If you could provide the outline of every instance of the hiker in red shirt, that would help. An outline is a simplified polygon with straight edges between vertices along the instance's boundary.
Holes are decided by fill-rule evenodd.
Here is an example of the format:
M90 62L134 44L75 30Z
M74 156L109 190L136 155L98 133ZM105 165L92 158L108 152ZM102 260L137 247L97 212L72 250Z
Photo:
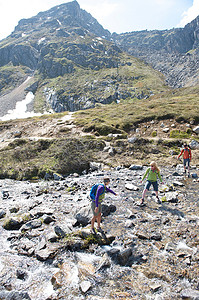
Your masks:
M184 172L186 175L186 165L188 165L188 177L190 177L190 164L192 156L191 155L191 150L192 149L188 148L188 146L185 142L184 147L181 151L177 158L178 160L179 158L183 153L183 158Z

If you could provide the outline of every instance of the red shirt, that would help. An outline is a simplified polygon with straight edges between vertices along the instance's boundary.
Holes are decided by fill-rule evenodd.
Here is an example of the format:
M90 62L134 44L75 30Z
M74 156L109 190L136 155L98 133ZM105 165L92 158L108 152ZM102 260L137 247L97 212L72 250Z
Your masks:
M191 149L189 148L185 148L183 149L182 149L178 157L179 158L183 153L183 159L188 159L188 157L191 161Z

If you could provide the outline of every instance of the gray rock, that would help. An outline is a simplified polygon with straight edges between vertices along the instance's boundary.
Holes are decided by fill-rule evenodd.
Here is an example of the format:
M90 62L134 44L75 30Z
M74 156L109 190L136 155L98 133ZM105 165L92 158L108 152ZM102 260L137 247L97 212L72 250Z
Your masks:
M163 129L163 132L168 133L170 129L167 127Z
M141 165L132 165L128 168L131 170L142 170L143 168L143 166Z
M103 270L101 269L107 268L111 266L111 263L110 258L109 258L107 253L105 253L100 261L96 271Z
M195 173L194 172L191 176L193 177L191 178L198 178L198 175Z
M111 204L112 205L102 204L102 216L105 216L103 217L107 216L116 211L116 206Z
M178 177L176 176L181 176L178 172L174 172L172 175Z
M137 191L140 189L138 187L132 184L127 184L126 183L125 188L132 191Z
M7 213L3 210L1 210L0 213L0 219L4 218L6 214Z
M138 238L145 240L150 239L150 235L149 237L148 233L143 232L145 231L140 230L136 230L135 234L139 237Z
M153 241L154 240L158 241L162 240L162 235L159 233L152 233L150 237Z
M128 142L132 144L136 142L137 138L135 135L134 137L128 138Z
M114 156L116 153L116 151L114 147L112 147L108 150L108 154L111 156Z
M9 230L16 230L20 229L23 224L23 222L18 220L19 219L14 218L10 218L8 219L7 219L5 223L3 225L4 229Z
M9 292L5 291L1 291L0 294L0 299L3 300L23 300L28 299L26 300L31 300L31 299L27 292L23 292L13 291Z
M132 250L131 248L127 248L127 249L120 251L120 253L118 255L118 260L119 264L124 266L125 265L126 265L128 261L132 254Z
M56 226L55 225L54 230L58 237L63 238L66 236L66 232L60 227L58 226Z
M124 226L128 228L131 228L135 226L134 222L132 220L128 220L126 221Z
M198 290L186 289L182 291L181 294L182 299L197 300L199 300L199 292Z
M2 193L3 199L9 198L9 192L5 190L3 190Z
M89 164L90 168L90 171L96 171L101 169L101 163L94 162L90 162Z
M197 127L193 128L193 131L198 134L199 134L199 126L195 126Z
M173 184L174 186L178 186L183 187L184 185L182 182L178 181L174 181Z
M193 149L199 149L199 144L196 140L192 140L189 144L190 148Z
M157 292L161 287L161 285L157 283L154 283L150 284L150 287L153 292Z
M53 216L45 215L42 217L45 224L50 224L50 223L55 221L55 218Z
M29 222L28 222L21 227L21 231L26 231L32 229L38 228L41 227L42 223L41 220L36 219L38 220L33 220Z
M54 180L58 180L56 181L63 180L64 179L62 175L57 173L53 173L53 176Z
M169 202L174 202L174 203L178 202L178 196L177 198L178 194L177 192L167 192L166 195L166 200Z
M17 131L13 132L13 134L14 138L18 138L21 137L22 133L21 131Z
M53 248L52 246L51 248L47 248L40 250L39 250L35 252L36 258L40 261L45 261L50 258L53 258L55 255L57 251L57 248L55 247Z
M80 287L81 291L84 293L86 293L91 287L92 286L90 281L86 280L85 280L81 282Z

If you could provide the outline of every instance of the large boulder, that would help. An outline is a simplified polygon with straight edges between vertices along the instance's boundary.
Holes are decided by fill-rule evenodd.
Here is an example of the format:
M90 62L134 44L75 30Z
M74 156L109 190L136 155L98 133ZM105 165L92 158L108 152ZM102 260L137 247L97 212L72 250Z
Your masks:
M199 134L199 126L195 126L197 127L193 128L193 131L198 134Z
M189 144L190 148L193 149L199 149L199 144L196 140L192 140Z

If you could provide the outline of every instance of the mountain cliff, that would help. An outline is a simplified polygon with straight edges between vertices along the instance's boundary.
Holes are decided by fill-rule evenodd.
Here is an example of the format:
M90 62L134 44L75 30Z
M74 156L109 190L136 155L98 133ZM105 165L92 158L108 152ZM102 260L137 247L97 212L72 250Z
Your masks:
M0 102L4 101L2 97L23 83L28 76L32 77L31 84L27 87L26 92L31 91L34 95L34 110L42 112L52 109L56 112L68 110L73 111L94 107L98 103L106 104L135 99L146 99L154 94L169 90L169 86L175 88L194 85L198 84L198 69L199 65L198 58L198 17L183 28L159 31L144 31L119 34L112 34L106 30L88 13L81 9L77 1L74 1L56 6L31 18L20 20L12 34L0 42Z
M168 84L173 87L178 88L184 86L189 86L198 84L199 80L198 74L199 62L198 56L199 50L199 17L198 17L183 28L179 28L168 30L163 30L159 31L157 30L149 31L131 32L118 35L117 33L113 35L114 40L118 46L132 55L139 58L152 65L156 69L163 73Z
M7 93L22 82L28 75L33 77L32 84L26 90L33 92L35 96L35 111L47 111L52 108L56 112L68 110L72 111L94 107L98 103L106 104L136 97L140 99L146 98L158 91L169 89L164 85L164 80L160 73L155 71L150 67L138 60L122 51L113 41L110 32L106 30L88 13L80 8L79 4L75 1L57 6L45 12L41 12L36 16L29 19L24 19L20 21L11 35L0 43L0 71L2 75L2 80L0 81L1 95ZM17 75L13 79L13 73ZM155 81L157 85L151 83Z

